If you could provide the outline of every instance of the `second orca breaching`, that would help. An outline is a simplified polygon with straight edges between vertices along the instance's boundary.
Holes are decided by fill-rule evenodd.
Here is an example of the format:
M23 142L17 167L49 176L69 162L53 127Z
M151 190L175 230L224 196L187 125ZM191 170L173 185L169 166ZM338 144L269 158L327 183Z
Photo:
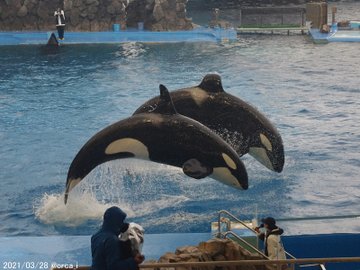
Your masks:
M203 79L200 85L193 87L176 90L170 93L172 99L175 107L179 113L196 120L213 130L231 145L233 146L237 153L241 156L248 153L269 169L280 173L283 169L285 159L282 139L278 131L267 118L251 105L240 99L224 91L220 76L216 74L208 74ZM135 111L134 115L141 113L157 110L157 104L160 97L155 97L142 105Z
M230 145L226 143L223 139L201 123L177 113L168 91L165 86L160 85L160 95L156 103L156 108L149 112L139 113L116 123L104 129L92 137L82 148L71 163L68 173L64 200L66 205L70 191L97 166L108 161L123 158L137 158L174 166L182 168L185 174L197 180L208 176L230 186L240 189L248 189L248 176L244 165L237 154Z

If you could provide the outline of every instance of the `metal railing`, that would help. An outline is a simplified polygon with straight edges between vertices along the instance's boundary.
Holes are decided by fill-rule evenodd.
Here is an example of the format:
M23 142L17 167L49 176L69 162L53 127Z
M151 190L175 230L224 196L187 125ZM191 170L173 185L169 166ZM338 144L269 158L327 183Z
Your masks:
M225 214L233 219L244 226L245 227L256 234L258 233L252 228L246 224L246 223L239 219L235 216L229 212L225 210L222 210L218 212L218 232L220 235L221 231L221 218L222 214Z
M237 239L238 240L245 244L255 251L264 258L267 259L269 259L266 255L257 248L253 246L253 245L249 243L244 239L239 236L235 233L231 231L229 231L223 234L222 235L226 237L229 235L231 235Z
M360 257L340 257L336 258L316 258L298 259L276 260L252 260L230 261L220 261L198 262L193 262L171 263L146 263L138 266L141 269L152 269L169 268L173 269L180 268L184 269L201 268L212 267L216 266L221 267L237 266L252 265L276 265L277 267L288 264L293 264L297 265L306 264L311 264L322 265L326 263L347 263L360 262Z
M244 222L226 210L222 210L218 212L218 237L222 236L227 237L228 235L232 235L234 237L238 240L245 244L255 251L264 258L268 260L270 259L262 252L256 247L255 247L250 243L235 233L231 231L228 231L224 233L221 232L221 218L223 214L227 215L227 216L232 218L234 220L239 223L252 232L256 235L258 235L258 233ZM321 264L306 264L299 267L302 267L319 266L320 270L326 270L325 265ZM296 257L291 254L285 250L284 249L285 254L289 257L294 260L296 260ZM295 264L291 264L291 269L295 269Z
M205 268L213 269L214 266L223 267L235 266L268 265L274 265L279 266L289 264L293 264L297 265L306 264L310 265L311 264L322 265L326 263L360 263L360 257L335 257L333 258L316 258L298 259L276 260L252 260L230 261L220 261L198 262L193 262L171 263L146 263L139 265L140 269L162 269L166 268L171 269L176 269L178 268L191 270L193 268L197 269L202 268L207 269ZM79 266L72 269L81 270L88 270L91 268L88 266ZM62 270L70 269L72 268L55 268Z
M218 232L219 236L221 233L221 229L220 224L221 226L221 220L222 214L225 214L233 219L237 222L241 224L246 228L252 232L256 235L258 234L254 229L249 226L244 222L229 212L225 210L220 210L218 214ZM294 259L296 259L297 258L285 250L285 254L291 258Z
M234 220L239 223L252 232L257 236L258 233L251 227L249 226L244 222L226 210L220 210L218 214L218 236L220 237L222 236L226 238L229 234L230 235L234 237L239 241L243 243L249 247L265 259L270 260L268 256L267 256L261 251L256 247L232 231L228 231L224 233L221 232L221 219L223 214L224 214L230 217ZM289 253L284 250L287 255L292 259L296 259L293 255ZM293 270L295 269L295 265L291 263L291 269Z

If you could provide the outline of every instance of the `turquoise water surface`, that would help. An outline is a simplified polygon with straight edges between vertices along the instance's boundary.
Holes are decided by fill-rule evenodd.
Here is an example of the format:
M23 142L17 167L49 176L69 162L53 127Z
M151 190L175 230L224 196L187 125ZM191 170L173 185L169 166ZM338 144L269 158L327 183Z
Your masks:
M148 232L209 232L209 222L214 220L216 210L227 209L244 218L252 218L256 210L260 216L291 217L355 215L360 214L360 151L359 44L342 43L322 45L314 45L307 36L243 36L236 42L228 44L202 43L154 44L129 43L120 45L65 46L56 54L46 54L37 46L0 47L0 183L0 236L79 234L91 234L100 223L103 211L112 203L121 206L133 221L143 224ZM165 84L170 90L198 84L204 75L210 72L218 72L222 77L225 90L251 103L271 119L283 136L286 153L286 164L282 174L273 173L248 156L242 158L248 170L250 187L247 191L234 190L211 179L195 180L184 176L180 169L136 160L120 160L103 165L94 170L73 193L67 208L63 204L63 195L68 167L80 147L96 132L110 124L131 115L138 106L158 93L158 84ZM319 223L311 230L317 233L338 231L359 232L360 222L337 222L334 226L327 223ZM301 228L292 232L302 233Z

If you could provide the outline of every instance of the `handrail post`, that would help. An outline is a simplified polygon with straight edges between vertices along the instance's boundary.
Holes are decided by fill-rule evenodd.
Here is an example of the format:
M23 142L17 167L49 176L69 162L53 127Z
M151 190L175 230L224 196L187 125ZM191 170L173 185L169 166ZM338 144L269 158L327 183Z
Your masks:
M221 221L221 217L222 211L219 211L218 216L218 233L217 237L220 238L221 236L221 227L220 229Z
M250 247L260 255L264 258L269 260L269 258L257 248L253 246L253 245L249 243L245 240L233 232L231 231L229 231L225 233L224 236L225 237L230 234L240 241L244 243Z

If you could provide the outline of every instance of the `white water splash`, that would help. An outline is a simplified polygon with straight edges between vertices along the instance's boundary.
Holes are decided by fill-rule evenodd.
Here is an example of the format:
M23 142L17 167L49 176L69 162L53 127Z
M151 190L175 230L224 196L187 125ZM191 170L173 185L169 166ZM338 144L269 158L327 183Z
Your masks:
M225 128L220 129L213 131L222 138L238 153L246 153L246 149L248 149L249 139L250 138L244 138L243 134L238 132L232 132Z
M104 204L98 201L90 193L82 193L80 196L70 200L66 206L64 203L64 194L44 194L38 206L34 208L36 218L45 224L58 225L62 225L70 227L74 227L80 225L85 222L91 220L101 220L104 212L107 208L115 205L111 203L107 204ZM123 205L120 206L128 213L132 214L131 210Z
M171 196L163 195L160 199L143 204L136 205L127 205L123 203L119 204L118 202L112 203L104 203L98 200L89 193L84 193L77 197L70 200L66 206L63 202L64 194L45 194L41 200L39 205L34 209L36 218L45 224L52 225L59 225L69 227L73 227L78 226L90 220L97 220L101 221L103 215L106 209L112 206L118 206L127 213L130 218L151 214L170 206L175 206L183 203L189 200L186 196Z
M165 166L161 165L157 166L152 165L147 162L137 161L135 165L133 162L122 161L122 163L116 162L110 162L100 166L78 185L70 194L67 205L64 204L64 193L46 194L34 205L34 211L36 218L44 224L57 225L72 227L78 226L88 221L95 220L101 221L103 215L106 209L112 206L117 206L124 210L130 218L143 216L158 212L160 210L180 205L190 199L183 195L166 194L166 190L161 189L164 185L170 186L176 188L179 183L177 180L180 174L178 169L170 166Z
M135 58L140 56L146 52L146 49L144 48L144 44L139 43L135 42L128 42L130 43L125 43L120 45L120 50L115 53L117 54L114 54L118 57L121 57L129 59Z

